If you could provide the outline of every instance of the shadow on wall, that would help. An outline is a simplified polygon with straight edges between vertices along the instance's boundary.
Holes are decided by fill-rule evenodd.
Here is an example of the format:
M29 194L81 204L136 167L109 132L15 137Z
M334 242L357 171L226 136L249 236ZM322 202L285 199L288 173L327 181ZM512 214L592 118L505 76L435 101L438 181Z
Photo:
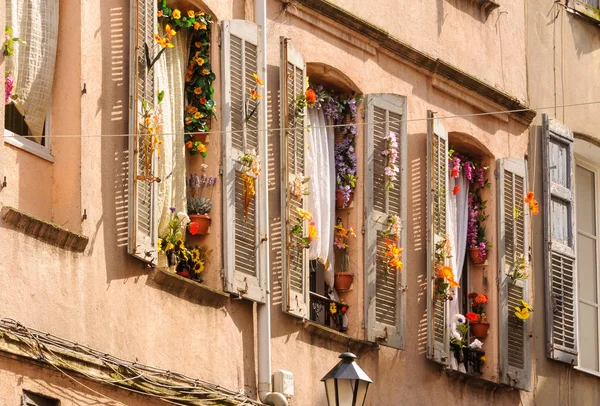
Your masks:
M103 226L105 254L105 264L107 272L107 282L141 275L144 271L143 264L127 256L128 196L128 137L103 137L101 144L101 155L103 162L101 173L101 184L103 215L96 225L96 232ZM96 112L101 114L101 134L128 134L129 56L129 27L130 15L128 7L124 7L121 0L108 0L103 3L101 14L101 27L102 55L106 55L102 63L102 90Z
M583 18L567 12L566 15L569 21L574 41L575 49L578 57L592 53L600 48L600 37L598 33L598 27L583 20ZM566 11L561 7L562 12Z

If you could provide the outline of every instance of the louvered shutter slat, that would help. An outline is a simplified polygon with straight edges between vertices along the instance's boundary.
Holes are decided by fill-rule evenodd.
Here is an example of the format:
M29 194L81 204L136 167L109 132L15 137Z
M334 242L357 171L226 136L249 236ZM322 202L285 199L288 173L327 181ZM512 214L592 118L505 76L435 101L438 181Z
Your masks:
M529 223L529 205L523 200L527 194L526 169L526 161L519 159L508 158L500 160L498 165L500 175L498 185L499 205L498 209L499 217L498 257L499 269L499 338L501 379L503 383L522 389L528 390L530 386L530 357L529 322L520 320L514 315L515 307L521 306L521 300L529 301L529 288L528 279L514 281L510 276L523 255L527 261L529 253L528 227Z
M405 198L406 155L405 122L401 121L406 114L405 97L388 94L368 95L366 102L368 126L365 145L366 166L365 175L366 227L365 232L365 311L368 328L368 339L395 348L404 348L405 311L406 301L404 290L407 269L405 266L402 272L388 272L381 257L386 251L386 236L381 233L388 229L387 218L391 215L399 216L403 222L406 217ZM396 165L400 170L392 189L387 189L385 172L386 158L380 154L387 148L387 142L384 137L391 131L395 132L399 146ZM406 240L406 234L403 226L398 246L402 246ZM406 255L403 251L403 261L406 265Z
M282 265L284 282L283 297L283 310L292 315L303 318L309 318L308 251L302 247L301 237L293 234L289 231L292 225L297 224L299 217L297 208L305 208L305 199L299 200L291 194L290 185L296 173L304 173L306 120L303 118L296 120L294 116L294 109L296 97L304 92L304 85L306 81L306 66L301 54L294 48L289 39L281 37L280 42L281 51L280 84L281 103L280 107L281 147L281 181L282 253L283 258Z
M573 133L559 122L543 114L542 136L544 157L544 228L545 246L550 249L545 250L547 343L548 357L561 362L577 365L577 305L575 289L577 283L576 274L575 217Z
M446 198L448 190L448 166L447 162L448 152L448 134L440 121L434 118L433 113L429 111L428 118L427 185L427 221L428 225L427 264L427 314L428 318L427 331L427 357L435 361L444 364L448 363L449 345L447 322L447 301L433 301L435 270L435 244L444 239L447 233L446 222Z
M263 89L258 89L263 96L255 113L246 121L246 104L248 111L252 111L259 101L252 100L248 94L248 88L254 88L255 84L253 73L262 74L259 43L260 26L245 20L231 20L222 22L223 43L222 47L223 111L223 128L225 132L222 138L223 154L223 205L224 209L223 218L224 270L225 290L256 302L264 302L265 297L266 275L264 263L269 248L262 237L266 232L266 192L265 183L266 147L261 137L263 111L266 103L266 96ZM247 169L238 160L250 149L255 149L262 162L262 173L255 181L255 195L250 201L247 216L245 209L245 183L240 177Z
M128 252L137 258L149 263L156 263L157 255L158 224L157 217L157 191L155 182L139 178L154 174L157 162L157 155L147 156L151 140L150 136L141 134L140 126L144 113L142 100L146 102L149 108L153 107L155 102L154 69L147 71L144 44L152 47L154 41L153 36L156 23L156 4L154 0L133 0L131 3L130 80L129 138L129 189ZM149 160L149 171L145 171Z

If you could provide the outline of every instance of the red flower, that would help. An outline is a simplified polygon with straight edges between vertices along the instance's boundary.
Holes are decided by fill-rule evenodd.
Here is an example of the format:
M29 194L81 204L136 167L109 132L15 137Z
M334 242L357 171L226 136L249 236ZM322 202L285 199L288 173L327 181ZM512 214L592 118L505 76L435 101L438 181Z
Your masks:
M456 178L458 178L459 172L459 171L458 167L454 167L452 170L451 175L451 177Z
M459 193L460 189L460 185L456 185L453 190L453 195L457 195Z
M305 93L307 104L314 104L317 100L317 96L314 90L310 89L307 89Z
M188 226L190 234L195 236L198 230L199 226L197 222L190 222Z
M479 294L478 296L474 298L473 302L476 304L484 304L488 303L488 300L487 295L483 294Z
M342 313L346 313L348 309L348 307L344 305L345 306L342 306L340 310Z
M472 322L476 322L478 321L478 317L476 313L472 312L468 312L466 315L467 319Z

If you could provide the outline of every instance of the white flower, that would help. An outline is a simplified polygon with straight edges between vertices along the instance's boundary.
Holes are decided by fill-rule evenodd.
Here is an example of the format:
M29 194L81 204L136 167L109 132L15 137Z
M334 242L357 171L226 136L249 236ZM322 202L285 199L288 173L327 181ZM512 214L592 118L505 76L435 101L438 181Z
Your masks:
M180 211L180 212L177 213L177 217L182 224L185 225L189 224L190 223L190 219L186 213Z
M480 340L476 339L469 345L470 348L475 349L482 349L482 347L483 343Z
M461 314L455 314L453 317L452 321L455 323L460 324L465 324L466 320L465 316Z
M457 340L459 340L459 341L463 339L462 335L457 331L455 329L452 333L453 337Z

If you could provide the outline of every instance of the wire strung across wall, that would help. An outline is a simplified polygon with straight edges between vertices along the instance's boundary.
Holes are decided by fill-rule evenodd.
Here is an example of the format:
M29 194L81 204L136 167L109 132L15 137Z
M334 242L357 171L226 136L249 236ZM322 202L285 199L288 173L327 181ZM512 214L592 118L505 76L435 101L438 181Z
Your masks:
M1 318L0 323L0 331L14 335L23 343L29 347L39 362L47 363L67 377L88 390L106 399L119 403L115 400L91 388L70 375L60 364L61 356L56 354L51 347L62 350L86 355L102 362L103 367L110 369L112 378L104 377L87 373L82 368L76 369L71 362L69 368L80 374L93 381L110 385L146 396L154 397L171 404L182 404L199 405L212 404L216 401L229 401L239 405L261 405L261 403L250 399L242 392L236 392L222 387L216 384L193 378L179 373L153 367L119 358L63 338L25 326L21 323L9 318Z
M436 116L432 119L442 120L476 117L491 115L507 114L531 111L538 112L544 110L549 110L557 108L572 107L600 104L600 101L587 102L548 106L533 108L527 108L478 113L473 113L460 115L442 116ZM147 134L133 133L125 133L123 134L93 134L89 135L67 134L58 135L50 134L49 138L112 138L138 136ZM243 133L250 130L221 130L219 131L197 132L173 133L161 133L160 136L187 135L193 135L202 134L213 135ZM364 126L377 124L415 122L420 121L427 121L433 118L419 118L381 121L363 122L359 124ZM258 130L251 130L254 132L278 132L283 130L288 131L292 131L296 129L292 127L282 128L270 128ZM312 126L312 128L343 128L349 125L348 124L336 124L320 126ZM33 138L34 136L29 135L5 134L4 138Z

